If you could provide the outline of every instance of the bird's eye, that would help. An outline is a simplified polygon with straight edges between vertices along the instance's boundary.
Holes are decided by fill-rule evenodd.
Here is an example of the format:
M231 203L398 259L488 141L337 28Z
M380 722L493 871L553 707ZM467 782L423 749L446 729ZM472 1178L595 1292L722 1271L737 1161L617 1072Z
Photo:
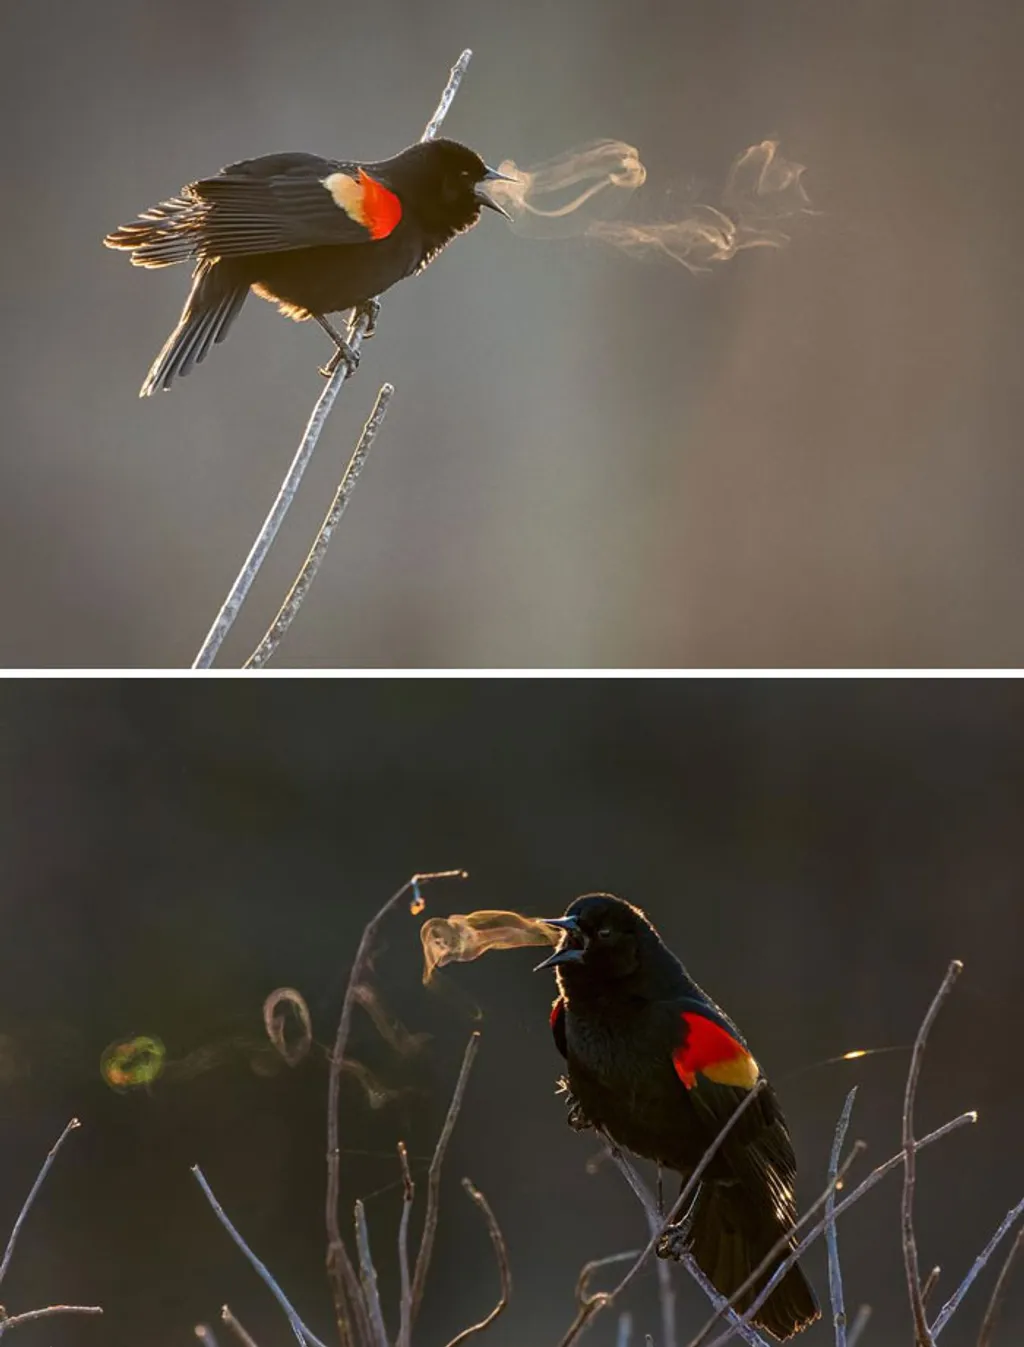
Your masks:
M613 933L612 928L608 926L605 926L598 929L596 933L599 939L606 940L610 938Z

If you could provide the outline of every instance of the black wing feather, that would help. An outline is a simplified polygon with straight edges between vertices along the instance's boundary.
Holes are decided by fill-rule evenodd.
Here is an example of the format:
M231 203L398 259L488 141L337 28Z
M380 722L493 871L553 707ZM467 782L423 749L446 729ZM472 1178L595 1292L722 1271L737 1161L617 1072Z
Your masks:
M144 212L137 221L120 227L106 238L107 245L131 250L134 264L156 268L189 260L285 251L311 247L367 242L371 233L339 207L322 181L334 173L357 174L357 166L303 153L266 156L229 165L217 175L188 184L178 195Z

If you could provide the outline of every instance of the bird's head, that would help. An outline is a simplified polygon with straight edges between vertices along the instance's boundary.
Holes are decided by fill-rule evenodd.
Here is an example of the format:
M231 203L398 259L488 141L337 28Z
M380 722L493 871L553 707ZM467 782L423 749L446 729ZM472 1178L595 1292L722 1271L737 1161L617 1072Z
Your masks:
M569 906L564 916L545 920L547 924L562 930L565 934L556 951L537 968L556 968L559 976L570 988L613 984L659 964L666 957L675 963L652 925L641 911L624 900L606 892L580 896Z
M455 141L440 138L413 145L380 167L379 175L399 196L403 204L427 229L458 232L476 223L482 207L487 207L509 218L506 210L490 197L486 189L489 182L507 180L498 170L490 169L474 151Z

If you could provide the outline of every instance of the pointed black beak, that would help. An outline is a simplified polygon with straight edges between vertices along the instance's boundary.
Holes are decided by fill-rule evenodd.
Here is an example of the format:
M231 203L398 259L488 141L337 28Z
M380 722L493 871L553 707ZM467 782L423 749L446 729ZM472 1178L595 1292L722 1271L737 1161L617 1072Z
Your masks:
M492 198L484 189L487 183L495 181L511 182L516 180L496 170L488 167L484 176L474 187L474 194L482 205L501 214L511 222L512 216L506 209Z
M565 945L539 964L532 971L537 971L563 964L583 962L584 950L581 946ZM552 919L541 919L545 924L562 930L571 936L579 931L579 921L576 915Z

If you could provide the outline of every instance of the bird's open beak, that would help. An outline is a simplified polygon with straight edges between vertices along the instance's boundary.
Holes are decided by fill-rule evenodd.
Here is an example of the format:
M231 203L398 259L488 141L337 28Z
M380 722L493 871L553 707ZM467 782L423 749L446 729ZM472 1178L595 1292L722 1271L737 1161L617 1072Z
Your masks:
M516 180L496 170L488 167L484 176L474 187L474 194L482 205L501 214L511 222L512 217L508 211L488 194L484 189L487 183L495 181L511 182Z
M545 924L563 930L567 937L567 942L550 956L535 967L533 972L563 964L582 962L584 955L583 946L569 943L579 932L579 921L576 915L551 919L540 919Z

